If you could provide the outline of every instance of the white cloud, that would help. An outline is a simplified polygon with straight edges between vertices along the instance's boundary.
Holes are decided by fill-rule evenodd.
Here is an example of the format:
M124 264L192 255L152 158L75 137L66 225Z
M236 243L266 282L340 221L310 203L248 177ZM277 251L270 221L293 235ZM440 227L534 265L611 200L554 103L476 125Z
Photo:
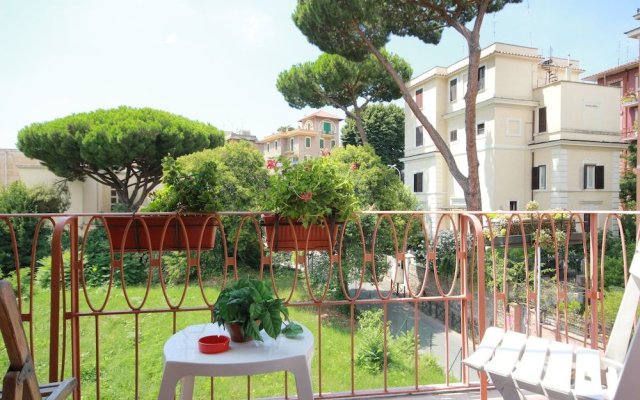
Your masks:
M168 35L167 35L164 41L164 43L168 45L172 45L176 44L179 40L178 36L176 33L172 33Z

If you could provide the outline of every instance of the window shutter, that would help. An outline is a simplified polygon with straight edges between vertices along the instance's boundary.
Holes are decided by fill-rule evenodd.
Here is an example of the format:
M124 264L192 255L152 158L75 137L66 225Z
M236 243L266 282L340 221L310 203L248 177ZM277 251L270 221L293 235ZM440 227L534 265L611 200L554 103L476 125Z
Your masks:
M537 167L533 167L532 170L532 182L531 180L532 185L531 187L533 191L539 189L539 168Z
M583 168L583 189L587 189L588 183L587 184L588 174L588 167L586 164Z
M604 189L604 166L596 166L595 169L595 189Z
M423 89L418 89L415 94L415 99L418 106L418 107L422 109L423 107Z

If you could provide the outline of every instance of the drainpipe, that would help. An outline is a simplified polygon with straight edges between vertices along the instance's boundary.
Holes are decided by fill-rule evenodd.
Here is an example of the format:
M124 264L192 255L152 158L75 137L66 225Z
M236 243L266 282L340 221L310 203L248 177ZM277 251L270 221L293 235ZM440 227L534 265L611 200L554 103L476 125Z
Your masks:
M535 151L532 151L531 154L531 166L530 175L532 178L532 172L535 165L534 161L535 157ZM531 187L530 191L531 193L530 200L533 201L534 199L533 182L531 182Z

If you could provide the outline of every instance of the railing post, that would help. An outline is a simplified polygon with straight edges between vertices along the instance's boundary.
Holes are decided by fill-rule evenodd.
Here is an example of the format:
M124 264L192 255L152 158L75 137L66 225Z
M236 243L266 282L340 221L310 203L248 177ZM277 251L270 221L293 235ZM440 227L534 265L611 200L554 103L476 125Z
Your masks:
M70 226L69 238L70 242L71 262L71 271L72 297L75 298L76 308L77 306L77 295L73 295L74 285L76 291L78 286L76 268L74 266L77 262L77 246L78 230L77 217L73 216L66 216L61 218L55 218L51 249L51 281L50 304L50 320L49 379L51 382L62 380L60 374L59 342L60 334L60 315L63 314L63 324L65 323L64 318L64 314L66 310L62 309L60 299L62 289L60 283L63 276L64 269L63 252L63 244L62 240L64 231L66 225ZM72 351L72 358L80 356L74 351ZM76 368L74 359L74 374L78 372Z
M590 324L589 335L591 343L591 348L596 349L598 348L598 309L597 305L598 297L598 229L598 213L590 212L589 217L590 243L589 271L590 275L589 302L590 300Z

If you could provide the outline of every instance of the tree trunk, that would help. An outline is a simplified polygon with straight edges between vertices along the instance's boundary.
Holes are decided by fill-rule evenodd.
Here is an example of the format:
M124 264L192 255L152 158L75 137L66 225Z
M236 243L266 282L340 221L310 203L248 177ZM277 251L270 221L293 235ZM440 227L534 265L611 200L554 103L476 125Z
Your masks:
M364 125L362 119L362 111L359 107L354 107L353 117L362 143L362 145L366 145L368 142L368 137L364 128Z
M479 162L477 153L476 128L476 102L478 90L478 69L481 50L479 44L479 32L473 31L467 39L469 54L469 60L467 90L465 97L465 117L466 151L468 167L468 173L467 188L463 187L467 209L471 211L478 211L482 210L481 194L479 176Z

